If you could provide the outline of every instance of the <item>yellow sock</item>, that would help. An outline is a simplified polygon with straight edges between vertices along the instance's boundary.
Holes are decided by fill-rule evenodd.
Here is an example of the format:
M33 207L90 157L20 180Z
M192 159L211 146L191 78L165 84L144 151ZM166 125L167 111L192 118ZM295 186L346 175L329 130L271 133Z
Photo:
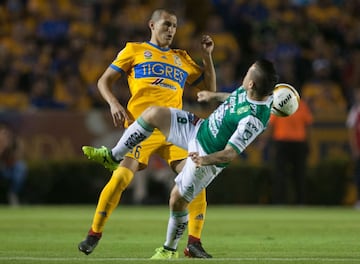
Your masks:
M121 195L122 193L131 181L134 175L132 171L124 167L119 167L114 171L110 180L103 189L100 195L96 210L94 215L93 222L91 227L93 232L100 233L103 231L106 222L115 208L116 208L120 201Z
M201 233L203 228L206 211L207 204L206 199L206 191L205 189L189 204L188 208L189 214L188 231L188 235L199 239L201 238Z

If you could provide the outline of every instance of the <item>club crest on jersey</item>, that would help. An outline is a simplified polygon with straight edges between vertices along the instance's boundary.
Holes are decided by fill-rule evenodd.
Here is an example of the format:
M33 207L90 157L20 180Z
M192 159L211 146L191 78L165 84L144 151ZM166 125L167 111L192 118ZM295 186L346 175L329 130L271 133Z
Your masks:
M180 58L176 55L172 56L174 57L174 63L178 66L182 66L182 63Z
M150 51L146 50L145 52L144 50L144 59L151 59L152 57L152 53Z

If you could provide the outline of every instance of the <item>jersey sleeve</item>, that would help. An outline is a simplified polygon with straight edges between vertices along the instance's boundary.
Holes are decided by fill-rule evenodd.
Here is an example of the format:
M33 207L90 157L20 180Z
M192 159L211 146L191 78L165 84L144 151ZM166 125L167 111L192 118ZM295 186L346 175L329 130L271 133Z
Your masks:
M190 86L196 86L200 84L203 81L204 77L203 70L190 56L186 51L182 50L177 50L185 60L187 65L188 77L186 81Z
M235 149L238 154L241 154L246 148L248 146L264 131L264 126L262 122L257 118L253 116L248 116L248 117L241 120L238 125L237 128L229 140L228 143L230 145Z
M134 62L134 48L132 43L127 43L124 49L123 49L118 53L116 58L115 59L111 64L110 67L115 70L119 72L124 73L128 72L132 67Z

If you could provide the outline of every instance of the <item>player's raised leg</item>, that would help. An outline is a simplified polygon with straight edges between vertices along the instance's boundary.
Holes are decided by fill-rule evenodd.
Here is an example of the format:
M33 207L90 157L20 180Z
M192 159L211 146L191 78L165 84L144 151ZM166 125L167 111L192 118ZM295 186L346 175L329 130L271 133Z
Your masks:
M163 107L154 107L156 106L147 108L137 120L127 128L123 135L118 142L111 152L115 159L121 159L124 155L130 151L138 144L147 138L151 135L155 128L157 128L167 137L169 133L171 118L170 109Z
M121 138L118 142L116 146L111 150L112 155L117 159L121 159L126 153L130 151L138 144L147 138L151 135L155 128L159 129L165 137L168 137L171 121L171 114L169 108L156 106L152 106L147 108L135 122L128 127Z

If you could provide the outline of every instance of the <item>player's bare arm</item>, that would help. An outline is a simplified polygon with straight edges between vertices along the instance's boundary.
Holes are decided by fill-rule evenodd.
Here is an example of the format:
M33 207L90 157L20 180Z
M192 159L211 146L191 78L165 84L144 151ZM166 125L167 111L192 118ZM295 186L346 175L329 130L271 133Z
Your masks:
M234 148L229 145L227 145L224 150L219 151L205 156L199 156L199 152L191 152L190 151L189 156L196 165L197 167L209 165L213 165L230 162L238 156L238 154L235 150Z
M212 100L216 100L222 102L223 102L229 97L230 93L217 92L207 91L201 91L197 93L198 101L199 102L208 102Z
M112 86L115 82L121 75L120 73L116 71L109 67L108 67L98 81L98 88L102 96L106 101L109 104L111 113L113 120L114 126L123 125L125 121L131 122L129 121L131 121L124 107L121 105L112 91Z
M212 57L212 53L214 48L214 43L212 39L209 35L203 35L201 41L202 58L204 69L204 80L208 91L216 91L216 77L215 70Z

